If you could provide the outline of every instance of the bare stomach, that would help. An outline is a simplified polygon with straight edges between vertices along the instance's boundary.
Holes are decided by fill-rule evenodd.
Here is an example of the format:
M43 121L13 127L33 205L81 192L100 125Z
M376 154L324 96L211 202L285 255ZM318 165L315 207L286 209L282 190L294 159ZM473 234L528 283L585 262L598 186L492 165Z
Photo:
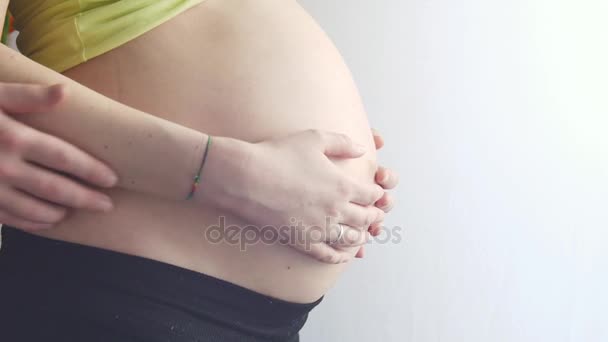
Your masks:
M291 0L239 1L208 0L155 29L116 49L67 71L65 75L107 96L133 107L209 134L233 137L249 141L257 141L309 128L315 128L343 132L371 148L367 156L339 165L350 175L373 183L375 154L367 118L349 71L336 49L320 28L296 2ZM225 212L160 199L129 191L112 190L107 192L115 201L115 210L107 215L82 211L74 212L54 230L47 232L46 236L154 259L220 278L273 297L295 302L311 302L319 298L333 285L345 266L323 264L288 247L261 242L249 242L245 249L242 244L216 240L210 229L224 216L227 224L247 225ZM163 163L163 155L158 155L158 162Z

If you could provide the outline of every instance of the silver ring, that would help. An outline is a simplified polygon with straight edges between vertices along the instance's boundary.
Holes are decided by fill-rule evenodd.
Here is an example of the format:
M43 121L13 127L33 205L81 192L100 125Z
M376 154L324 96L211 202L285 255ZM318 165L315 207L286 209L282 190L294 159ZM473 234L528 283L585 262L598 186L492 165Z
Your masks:
M344 234L345 230L344 226L342 224L338 223L339 227L340 227L340 231L338 237L336 239L329 242L329 245L332 245L339 241L340 241Z

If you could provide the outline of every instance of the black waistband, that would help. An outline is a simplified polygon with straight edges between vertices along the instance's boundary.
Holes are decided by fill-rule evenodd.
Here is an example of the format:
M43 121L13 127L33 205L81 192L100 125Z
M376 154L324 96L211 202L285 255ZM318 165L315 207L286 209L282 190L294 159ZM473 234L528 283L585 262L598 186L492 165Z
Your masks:
M323 297L312 303L302 304L279 300L214 277L153 260L83 245L49 239L26 233L12 227L4 226L2 230L2 246L0 250L0 300L5 313L13 302L12 310L21 310L27 317L42 312L48 320L55 321L55 329L61 325L60 317L83 318L82 325L102 327L113 331L142 337L138 329L147 329L154 339L140 339L144 341L156 341L158 336L170 335L172 341L249 341L267 340L286 341L297 340L297 334L306 320L308 312L321 302ZM7 312L9 321L20 315ZM217 339L207 338L209 332L217 334ZM186 339L175 339L180 336Z

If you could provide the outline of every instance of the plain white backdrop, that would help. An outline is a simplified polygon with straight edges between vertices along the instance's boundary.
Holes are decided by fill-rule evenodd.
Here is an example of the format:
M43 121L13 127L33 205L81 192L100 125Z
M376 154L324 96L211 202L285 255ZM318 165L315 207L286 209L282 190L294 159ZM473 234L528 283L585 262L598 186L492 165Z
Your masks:
M402 242L371 246L365 259L355 262L321 305L313 311L301 337L304 342L362 341L463 342L608 342L608 54L608 2L604 0L460 0L331 0L301 0L334 40L350 66L366 104L372 125L383 131L388 144L380 156L383 163L398 170L403 178L396 194L398 206L388 218L387 227L402 227Z

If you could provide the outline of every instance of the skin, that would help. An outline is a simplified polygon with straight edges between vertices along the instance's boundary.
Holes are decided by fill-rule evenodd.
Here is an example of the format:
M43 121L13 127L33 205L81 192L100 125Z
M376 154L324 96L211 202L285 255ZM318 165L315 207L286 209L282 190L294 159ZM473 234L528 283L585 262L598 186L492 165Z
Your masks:
M377 143L370 131L365 112L349 72L332 44L309 16L295 1L234 1L228 2L209 0L127 44L66 72L66 76L110 98L172 122L214 135L230 137L254 143L308 129L330 130L344 133L373 150ZM113 199L114 209L108 213L75 210L53 229L38 234L52 238L75 242L155 259L211 275L280 299L297 302L315 301L333 285L346 266L321 263L287 246L255 244L244 250L227 243L213 243L205 239L204 231L224 216L228 223L243 227L252 222L252 214L245 220L224 208L199 208L121 189L102 191ZM388 188L396 182L390 172L377 168L374 153L366 153L362 158L333 160L340 169L360 182L375 184L378 180ZM195 31L198 43L185 46L167 37L192 36ZM387 211L393 202L387 194L375 203ZM358 248L347 251L353 255L363 253ZM380 225L374 224L371 232L377 233ZM168 67L166 60L177 61ZM163 55L156 53L162 45ZM282 16L273 15L277 10Z
M41 199L65 211L71 209L84 209L108 211L112 208L111 198L100 192L96 191L95 186L104 187L111 187L116 185L118 175L109 166L85 152L63 140L35 130L17 121L13 121L6 113L16 116L52 110L66 96L61 87L55 86L50 87L33 85L0 83L0 126L3 132L10 131L22 136L31 136L33 141L39 141L30 149L34 152L28 157L37 165L43 165L44 169L24 169L23 179L48 178L49 183L56 189L65 189L71 196L63 197L55 192L50 192L39 182L33 183L30 187L24 188L23 193L31 197ZM0 221L28 230L51 229L53 223L40 223L39 210L22 210L18 208L18 213L12 213L8 208L0 209ZM375 176L376 182L385 189L392 189L397 185L398 179L396 174L383 167L379 167ZM6 140L7 134L0 134L0 148L2 149L0 165L11 168L17 167L18 158L11 158L10 144ZM385 192L382 198L374 204L387 213L392 209L394 202L389 193ZM381 149L385 143L378 130L372 129L376 149ZM62 164L52 157L59 154L70 155L75 162L71 164ZM368 231L374 236L380 234L380 223L369 227ZM63 173L78 178L80 182L70 178L61 177ZM363 256L364 246L357 253L358 259ZM6 200L13 200L8 195Z
M190 202L196 207L223 209L247 219L250 224L279 226L295 217L303 224L300 231L306 233L314 226L319 226L319 218L329 217L348 226L346 233L363 231L370 219L378 221L380 209L371 206L381 195L380 187L360 184L344 176L328 158L356 158L365 153L346 136L314 129L254 144L223 137L214 137L214 148L205 167L206 191L196 191ZM24 215L38 228L41 222L57 222L67 216L64 208L58 207L56 203L70 202L81 205L88 200L72 190L78 186L65 174L66 170L75 171L73 175L89 175L93 170L78 169L82 152L49 135L25 126L0 110L0 217L4 223L13 224L24 230L33 229L19 224ZM88 144L94 144L95 133L104 138L105 157L110 161L127 167L127 171L119 169L125 185L120 188L150 195L158 193L159 187L143 188L136 182L154 181L155 175L162 188L171 190L170 194L161 193L163 199L172 199L174 191L166 185L172 179L190 186L192 177L180 175L178 166L189 158L183 158L180 141L182 137L167 135L167 128L159 127L149 116L141 118L141 124L151 130L161 128L160 140L150 133L143 141L135 140L130 135L133 129L139 129L137 121L132 121L129 112L97 112L90 110L74 118L74 126L64 126L50 114L19 116L29 122L51 124L69 134L87 138ZM293 241L288 245L325 263L338 263L348 261L351 256L344 248L364 244L364 234L346 234L347 239L341 239L330 246L326 243L336 231L330 224L326 238L311 246L307 241ZM116 143L103 135L109 135L88 122L100 114L105 114L104 123L114 125L108 118L109 114L124 115L115 117L129 120L116 135L115 140L127 140L127 147L111 152ZM142 167L150 167L144 161L157 157L160 151L176 149L174 161L179 164L168 163L165 167L157 167L151 178L148 173L138 177ZM36 90L36 86L4 83L0 83L0 95L9 106L12 99L22 98L24 92ZM69 114L87 101L86 96L67 104L59 103L58 108L49 108L56 116ZM270 184L265 172L251 172L263 168L274 173L276 178L283 178L280 188ZM295 156L306 168L280 162ZM52 86L48 90L54 99L56 92L64 88ZM58 169L62 174L50 173L48 167ZM178 132L189 129L171 124ZM196 151L203 144L198 137ZM81 128L91 126L91 132ZM69 127L81 127L75 132ZM274 202L264 201L270 196ZM144 149L133 149L133 144ZM225 182L227 174L232 181ZM108 211L106 199L103 208ZM311 147L302 151L301 146ZM324 191L333 187L335 191ZM100 205L96 199L93 204Z
M0 83L0 126L3 132L9 131L21 136L31 136L33 141L38 141L30 148L31 154L23 157L31 159L34 165L43 165L45 168L26 168L22 173L22 179L48 179L48 184L52 184L52 188L65 190L69 197L61 197L62 193L48 191L49 186L41 186L45 183L36 182L27 187L21 187L24 194L32 198L44 199L49 205L53 205L64 211L71 209L84 209L108 211L112 208L111 198L95 190L95 186L104 187L111 187L116 185L118 175L108 165L65 141L35 130L17 121L13 121L6 113L13 115L26 115L31 113L48 111L64 99L65 93L60 86L47 87L34 85ZM12 214L8 207L0 210L0 221L28 230L51 228L53 223L41 223L40 210L26 210L18 207L17 212ZM7 168L17 168L18 156L11 156L15 152L10 150L12 146L7 139L7 134L0 135L0 149L2 149L0 164L3 170ZM377 183L385 189L393 189L397 183L397 175L383 167L378 167L375 178ZM393 201L389 193L385 192L382 198L374 204L387 213L393 207ZM53 157L59 154L69 155L75 162L71 164L61 164ZM384 144L382 137L376 130L372 130L376 149L382 148ZM368 229L373 236L380 233L380 224L375 224ZM68 174L79 179L80 181L60 176ZM364 247L362 247L356 257L362 257ZM15 200L7 195L6 200Z

